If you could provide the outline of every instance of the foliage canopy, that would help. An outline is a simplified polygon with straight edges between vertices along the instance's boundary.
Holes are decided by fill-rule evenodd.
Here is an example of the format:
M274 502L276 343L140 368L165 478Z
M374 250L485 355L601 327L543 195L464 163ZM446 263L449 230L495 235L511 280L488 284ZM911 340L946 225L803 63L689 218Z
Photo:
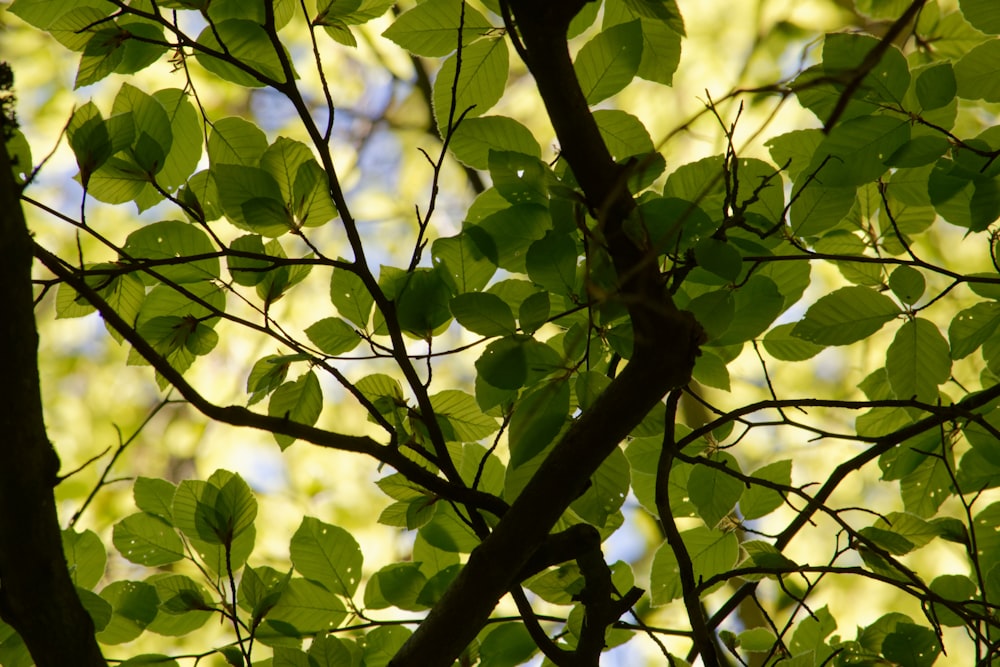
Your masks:
M407 535L407 553L375 569L351 528L301 512L282 559L260 556L260 507L271 499L225 468L204 478L133 468L132 508L105 527L76 525L131 441L125 437L60 538L75 595L95 627L88 640L126 665L196 663L289 666L594 665L612 648L652 664L931 665L944 653L986 666L1000 657L1000 265L996 254L1000 196L1000 135L994 122L1000 95L1000 6L993 0L859 0L835 3L843 29L817 38L791 19L775 22L758 46L781 54L744 86L707 101L696 118L640 118L635 94L669 101L687 28L676 0L309 0L15 0L8 12L80 55L74 86L99 93L76 106L64 127L82 200L39 201L32 193L47 164L19 130L9 133L5 185L36 219L57 219L62 240L31 239L37 302L65 320L98 314L130 365L148 365L162 396L139 432L177 396L206 420L271 433L279 449L314 447L360 455L386 502L377 522ZM40 619L10 585L18 573L0 560L0 664L56 664L36 638ZM397 234L375 231L364 182L416 171L422 199L389 206ZM719 151L682 164L672 142L682 130L714 131ZM796 104L810 119L783 133L770 121ZM627 540L642 542L639 555L607 562L604 553ZM350 93L346 62L378 93ZM837 593L867 597L862 609L847 615ZM0 528L0 553L21 544ZM783 70L799 48L804 54L790 77ZM105 221L121 208L131 213L126 224Z

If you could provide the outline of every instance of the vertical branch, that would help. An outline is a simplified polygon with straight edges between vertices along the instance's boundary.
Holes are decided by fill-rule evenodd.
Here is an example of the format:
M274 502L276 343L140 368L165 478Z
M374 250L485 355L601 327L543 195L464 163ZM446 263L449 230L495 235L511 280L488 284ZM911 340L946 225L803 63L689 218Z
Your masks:
M698 590L698 582L694 579L693 565L673 516L669 500L669 477L677 447L674 432L678 404L682 393L682 389L674 389L667 398L663 443L658 461L655 492L655 500L664 533L677 561L681 583L684 604L691 624L695 651L701 654L706 667L716 667L720 664L715 644L705 619Z

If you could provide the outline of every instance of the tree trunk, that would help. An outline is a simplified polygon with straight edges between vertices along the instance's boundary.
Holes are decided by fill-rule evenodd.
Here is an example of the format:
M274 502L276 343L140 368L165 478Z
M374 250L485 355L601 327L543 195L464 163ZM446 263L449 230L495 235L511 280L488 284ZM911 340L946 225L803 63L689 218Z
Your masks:
M43 417L37 361L38 337L34 320L31 270L33 245L19 201L20 188L13 178L10 156L0 134L0 302L5 310L0 318L0 348L4 356L4 380L0 387L0 618L17 630L39 667L106 666L95 638L93 622L81 603L67 569L53 491L59 467L59 459L47 438ZM0 128L7 121L0 117Z

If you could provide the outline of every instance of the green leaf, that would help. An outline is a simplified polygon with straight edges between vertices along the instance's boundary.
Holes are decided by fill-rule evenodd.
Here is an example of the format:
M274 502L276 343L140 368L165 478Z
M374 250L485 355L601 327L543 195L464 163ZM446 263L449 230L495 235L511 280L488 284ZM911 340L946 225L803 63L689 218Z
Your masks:
M937 595L954 602L962 604L972 599L977 589L976 584L965 575L942 575L935 578L930 584L930 589ZM943 625L951 627L961 627L965 625L965 621L943 604L932 603L934 617Z
M545 236L531 244L525 257L525 263L528 274L532 281L552 293L570 296L575 294L578 251L575 239L567 234L550 231Z
M102 644L121 644L132 640L139 636L157 615L159 600L155 587L143 582L123 580L110 582L100 593L101 598L112 606L112 616L105 628L96 635Z
M575 59L574 66L579 82L588 103L593 105L621 91L636 75L642 55L642 26L640 21L636 20L605 29L583 46Z
M412 633L409 629L398 626L384 626L375 628L366 635L365 640L363 664L367 667L386 667Z
M129 516L114 525L113 542L120 553L128 560L134 563L154 567L164 565L182 559L185 555L183 543L170 524L160 517L144 513L137 513Z
M310 370L303 374L297 380L286 382L278 387L271 396L268 407L268 415L308 425L314 425L322 410L322 391L318 380L314 372ZM274 437L283 450L293 443L295 438L275 432Z
M527 250L533 242L543 237L552 224L548 209L537 204L523 203L505 208L489 215L475 225L468 225L463 233L471 233L471 229L478 229L480 233L485 232L492 243L480 241L480 237L476 237L477 244L482 251L492 250L493 254L488 256L495 265L513 272L526 273L525 259Z
M981 302L959 312L952 321L949 327L948 336L951 348L951 358L956 360L964 358L980 347L997 329L1000 324L1000 303L994 302Z
M268 614L265 625L272 629L278 629L281 636L301 637L328 632L340 626L348 616L345 605L336 592L325 587L321 582L298 578L292 578L278 601ZM293 563L296 557L295 553L297 532L291 543Z
M355 663L351 651L348 647L352 645L339 638L332 635L314 637L309 648L308 655L310 662L309 667L353 667Z
M200 65L212 73L227 81L248 87L260 87L266 85L257 76L263 76L280 82L285 80L280 61L273 45L263 27L254 21L234 18L217 22L203 30L196 39L198 43L207 49L227 54L225 59L217 58L200 49L195 51L195 57ZM232 63L239 63L257 73L253 74Z
M459 26L462 28L462 43L466 46L481 37L487 36L494 26L476 9L466 4L464 8L464 20L460 22L462 11L462 0L428 0L401 14L382 35L415 55L430 57L441 57L446 56L456 50L458 43Z
M920 299L924 292L926 283L922 273L910 266L902 265L893 270L889 277L888 285L899 300L908 305L913 305Z
M727 346L755 339L769 327L781 312L784 306L784 298L771 279L762 275L753 275L734 292L734 312L732 321L724 333L710 343L714 346Z
M525 663L538 649L522 623L501 623L493 628L481 642L479 649L480 667L511 667Z
M515 335L494 340L488 345L479 359L475 362L476 368L482 378L496 388L513 390L525 385L531 379L541 379L562 366L562 358L550 347L527 336Z
M887 322L897 317L900 313L899 309L891 299L869 288L857 286L841 288L821 298L809 308L804 318L794 326L792 334L807 341L823 345L846 345L864 339L876 332Z
M795 235L803 237L815 236L836 226L849 214L856 197L856 190L852 187L825 187L814 181L810 182L803 180L794 186L791 200L790 217Z
M727 242L712 238L707 238L698 243L693 250L699 266L729 282L733 282L742 270L742 257L737 249Z
M624 503L628 494L630 483L630 467L625 454L619 449L615 449L590 478L590 484L584 493L571 504L571 509L584 520L600 528L606 528L610 518L616 515Z
M286 589L292 574L291 568L287 573L283 574L270 567L264 566L257 568L246 566L243 571L237 595L238 602L243 609L251 612L254 619L261 619L274 607Z
M560 381L545 384L522 397L517 403L510 421L508 439L510 451L510 466L515 468L531 459L551 443L561 430L569 412L570 391L568 382Z
M449 113L453 103L455 112L452 124L463 114L469 118L483 115L498 102L503 95L508 75L509 57L506 39L489 37L471 44L462 51L461 69L456 80L456 55L449 56L442 65L434 82L432 95L434 114L441 135L448 134Z
M763 340L763 347L773 358L784 361L801 361L812 358L824 349L824 345L818 345L793 335L792 332L797 323L785 323L772 328L765 336Z
M325 354L332 356L340 355L352 350L360 343L361 339L353 327L341 318L335 317L329 317L318 321L306 328L305 332L311 341Z
M518 315L518 322L521 329L525 334L531 335L536 331L548 320L551 310L550 298L548 292L536 292L523 300L520 305Z
M367 330L374 300L361 279L356 273L342 268L335 268L332 273L330 292L332 302L340 315L353 323L363 330Z
M752 485L744 490L739 502L740 512L744 519L749 520L760 518L769 514L784 504L784 498L781 492L759 485ZM767 464L750 473L752 477L787 486L791 486L791 477L792 461L786 459Z
M460 293L479 291L485 287L496 270L496 264L489 258L497 256L496 247L491 237L479 227L470 226L456 236L436 239L431 246L431 254L435 265L453 291Z
M1000 34L1000 7L989 0L960 0L959 4L963 15L976 29L988 34Z
M735 533L716 531L703 526L681 533L683 542L693 564L695 581L703 580L730 570L736 563L739 556L739 542ZM665 541L657 550L653 558L650 574L651 592L651 603L655 606L661 606L681 597L682 591L677 561L672 546Z
M449 148L460 162L473 168L483 170L489 169L489 155L491 151L508 151L536 158L541 158L541 151L538 143L529 129L516 120L503 116L485 116L477 118L466 118L456 129L449 143ZM415 9L427 6L431 2L424 2Z
M907 400L915 397L919 400L932 403L936 402L939 385L947 381L951 374L951 360L948 344L934 323L920 318L915 318L905 322L897 332L887 351L886 366L889 381L896 399Z
M452 313L460 324L469 331L488 337L509 335L515 333L516 327L514 316L510 308L504 301L494 294L479 292L469 292L457 296L452 299L450 305Z
M94 531L88 530L78 533L71 529L66 529L61 532L62 548L73 584L80 588L91 589L104 577L107 558L104 544Z
M255 362L248 377L247 384L247 392L251 394L248 404L252 405L263 398L281 385L285 380L291 359L286 356L268 355Z
M440 271L433 269L418 269L402 277L402 287L394 296L396 303L396 314L400 329L420 338L429 339L437 329L450 321L452 314L449 305L451 292Z
M213 168L220 201L226 215L233 224L239 228L266 236L275 237L287 232L292 228L292 221L282 201L280 189L274 178L267 172L260 168L231 164L221 164Z
M548 202L547 178L550 173L548 167L536 157L515 152L490 150L488 157L488 165L494 188L502 196L512 204L531 203L546 206Z
M454 437L448 439L464 442L476 441L497 431L499 427L495 419L482 413L474 397L460 390L446 390L430 396L430 401L436 415L446 420Z
M307 578L321 585L327 590L340 596L349 597L353 596L359 586L363 561L362 553L356 540L346 530L311 517L305 517L290 541L291 559L296 570Z
M888 159L910 138L909 121L888 116L864 116L859 118L848 120L836 126L821 143L814 154L810 170L818 170L818 177L823 186L833 188L852 187L873 181L886 172Z
M80 0L68 5L57 0L16 0L9 7L7 11L17 16L26 22L42 30L50 30L62 16L71 12L78 11L83 8L95 8L103 10L102 17L110 16L114 10L102 0Z
M743 494L744 486L741 481L716 468L705 465L695 465L688 479L688 493L691 501L708 527L713 528L731 512ZM716 460L726 464L728 468L741 472L737 461L732 456L725 453L718 453Z
M941 647L936 634L932 629L919 626L909 623L899 623L894 631L886 636L882 644L882 654L889 660L903 667L928 667L934 663L941 652Z
M207 235L201 230L187 223L174 220L168 220L148 225L132 233L128 236L122 249L124 254L142 263L142 260L172 260L173 264L154 267L154 271L168 281L180 284L216 279L220 276L219 261L217 257L195 260L187 259L188 257L215 253L216 249ZM147 274L143 273L148 282L152 283L156 280Z
M228 117L219 120L212 124L207 145L207 150L213 169L222 164L231 164L252 167L258 166L262 156L268 148L266 134L256 125L240 117Z
M455 514L455 510L450 506L438 504L433 518L419 529L419 535L430 545L440 550L452 553L471 553L480 543L479 539L467 524ZM430 606L423 595L418 600L423 604ZM433 577L428 585L432 585Z
M1000 66L997 61L1000 57L1000 40L990 39L975 47L954 64L954 72L957 85L957 94L960 98L973 100L980 99L990 102L1000 102Z
M364 603L366 608L375 609L382 609L391 606L410 611L416 611L424 609L424 605L418 603L417 598L428 581L417 563L393 563L382 568L371 576L366 584L364 596Z
M137 507L144 512L160 517L168 522L172 522L172 515L171 506L176 489L175 485L164 479L150 478L140 476L136 478L133 488L133 495Z

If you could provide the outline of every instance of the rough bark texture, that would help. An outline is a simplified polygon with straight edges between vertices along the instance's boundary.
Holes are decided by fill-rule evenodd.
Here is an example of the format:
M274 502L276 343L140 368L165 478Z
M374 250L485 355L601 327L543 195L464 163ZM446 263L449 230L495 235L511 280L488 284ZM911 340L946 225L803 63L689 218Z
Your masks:
M447 667L477 635L502 596L517 582L518 575L567 507L584 490L591 475L666 392L689 381L701 332L691 315L678 311L664 291L658 269L649 252L624 234L623 222L635 205L625 186L623 168L614 163L601 137L573 71L565 35L569 22L586 0L509 0L525 51L524 58L534 77L558 138L562 155L572 169L592 211L596 212L619 276L621 297L628 308L636 337L633 358L590 409L581 415L554 449L488 538L477 548L441 600L390 663L390 667Z
M37 363L38 335L35 327L31 281L32 242L24 219L5 144L0 137L0 298L4 311L0 319L0 348L4 356L3 382L0 389L0 618L17 630L39 667L92 666L107 665L95 640L93 622L81 604L67 570L53 491L59 467L58 457L47 438L43 418Z

